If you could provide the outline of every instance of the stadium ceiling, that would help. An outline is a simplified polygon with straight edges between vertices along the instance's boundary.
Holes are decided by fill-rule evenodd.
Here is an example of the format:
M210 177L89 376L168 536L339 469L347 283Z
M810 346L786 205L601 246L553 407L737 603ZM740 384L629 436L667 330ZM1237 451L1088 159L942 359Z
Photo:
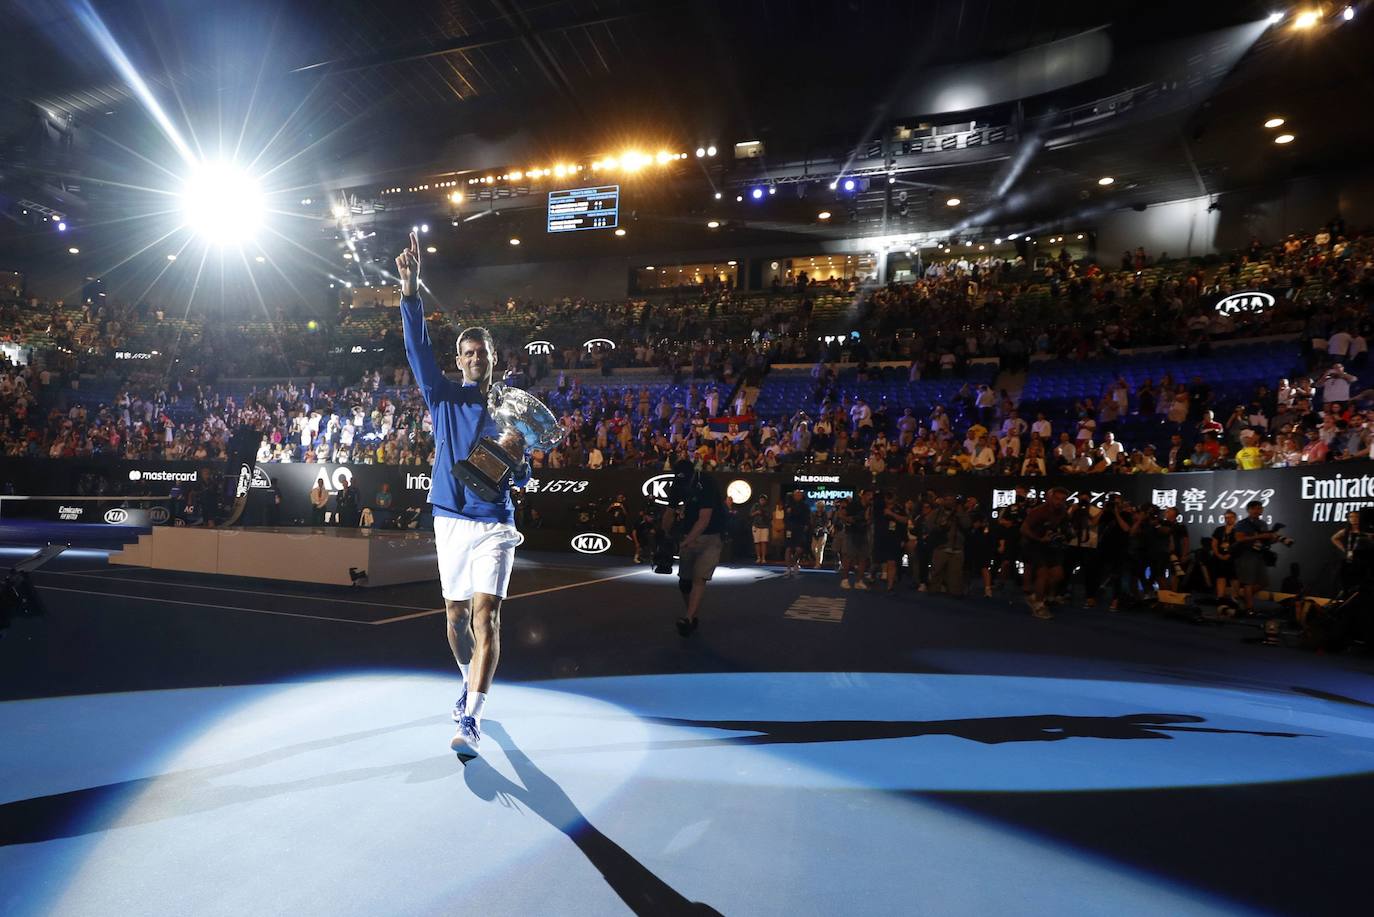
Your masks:
M323 4L301 0L152 0L116 3L90 0L114 39L174 118L201 123L198 140L211 143L205 124L219 117L221 143L247 123L269 126L261 141L284 151L299 188L380 185L432 167L493 169L541 156L586 155L643 138L665 138L684 147L761 138L768 149L767 167L852 150L904 118L927 115L903 108L912 88L943 68L994 61L1100 28L1111 40L1106 71L1063 90L1021 99L1015 115L1032 118L1139 85L1156 49L1208 35L1240 34L1270 13L1269 3L1161 3L1000 0L811 0L419 0L401 5L352 0ZM1021 216L1026 219L1103 199L1094 179L1111 174L1116 204L1147 203L1224 190L1360 161L1374 127L1356 115L1370 100L1365 68L1372 10L1339 34L1293 42L1251 37L1240 54L1166 117L1123 122L1108 135L1067 141L1052 155L1031 156L1019 181L1036 194ZM127 82L94 47L81 19L88 0L0 0L7 35L0 61L0 194L33 201L58 193L69 211L124 206L116 182L134 182L117 153L147 147L149 120ZM970 211L997 199L1011 149L1002 157L900 176L895 188L908 191L908 219L950 223L943 199L957 195ZM1259 124L1276 111L1290 118L1299 140L1278 151ZM887 186L875 182L861 199L866 214ZM971 116L995 122L1010 111L1003 107ZM799 198L797 219L816 208Z

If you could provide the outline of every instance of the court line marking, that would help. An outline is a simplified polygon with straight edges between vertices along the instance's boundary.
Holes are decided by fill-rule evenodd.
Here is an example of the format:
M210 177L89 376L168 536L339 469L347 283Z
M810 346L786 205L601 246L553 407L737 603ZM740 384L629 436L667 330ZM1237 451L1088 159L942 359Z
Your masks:
M624 578L637 575L645 571L636 569L628 572L581 582L574 583L540 589L509 596L503 601L507 602L517 599L555 592ZM381 625L395 623L427 616L446 613L446 608L441 608L367 622L374 625Z
M303 594L280 593L257 590L250 590L214 585L199 585L169 581L161 581L96 575L91 573L53 570L51 574L110 580L125 583L139 583L155 585L278 597L360 605L403 609L423 610L423 606L417 606L379 601L375 602L318 596Z
M89 595L111 598L145 601L191 606L201 608L209 608L315 620L329 622L368 625L376 622L276 611L261 609L194 602L151 596L133 596L87 590L82 590L44 585L38 585L37 589L44 590Z

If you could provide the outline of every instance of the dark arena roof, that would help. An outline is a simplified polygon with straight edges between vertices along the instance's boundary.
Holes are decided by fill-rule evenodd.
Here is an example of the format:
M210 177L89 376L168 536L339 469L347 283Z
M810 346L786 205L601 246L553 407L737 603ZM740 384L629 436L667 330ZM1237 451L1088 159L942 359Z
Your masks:
M1368 912L1374 761L1374 217L1374 0L1148 3L1111 0L0 0L0 912L9 917L786 915L1348 915Z
M1310 31L1267 25L1265 4L1005 3L518 3L418 2L400 22L385 5L228 2L100 6L9 0L4 109L0 117L1 236L13 260L47 253L40 217L55 210L87 236L81 270L118 282L115 253L141 237L138 215L160 212L184 175L187 157L251 159L295 243L318 248L318 225L341 200L361 201L380 242L362 242L368 257L397 247L396 231L425 220L449 234L451 220L499 210L499 217L463 229L463 250L471 260L509 260L508 237L522 237L521 261L661 251L778 241L902 234L929 239L1085 226L1107 211L1255 188L1356 165L1371 142L1369 121L1351 116L1350 92L1359 92L1368 24L1334 15ZM560 183L555 175L469 187L469 179L591 162L628 150L685 152L715 145L718 155L630 173L603 170L625 184L624 207L637 230L619 241L599 232L537 245L544 190ZM1288 114L1298 142L1278 148L1261 124L1275 113ZM171 140L129 79L135 73L183 139ZM852 175L860 182L852 194L831 192L830 181ZM757 186L774 188L766 207L754 206L747 193ZM455 207L437 187L451 180L466 199ZM757 141L755 157L736 159L735 143Z

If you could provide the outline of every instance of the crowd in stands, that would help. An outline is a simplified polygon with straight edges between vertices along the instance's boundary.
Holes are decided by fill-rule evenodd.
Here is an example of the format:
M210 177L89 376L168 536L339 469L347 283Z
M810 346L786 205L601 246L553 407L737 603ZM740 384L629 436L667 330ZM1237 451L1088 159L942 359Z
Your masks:
M1368 456L1374 446L1374 379L1367 378L1367 303L1374 300L1374 239L1348 238L1338 222L1310 236L1250 247L1209 264L1125 253L1119 271L1070 257L1067 251L1034 262L945 257L910 282L852 291L803 283L789 291L749 294L727 289L616 303L506 301L490 309L467 303L447 311L431 305L430 326L437 353L451 352L460 327L487 324L499 338L506 381L529 388L552 406L569 433L562 446L534 460L542 467L665 466L681 456L721 470L767 470L791 463L822 463L910 474L1156 472L1201 468L1250 468ZM212 459L223 457L230 436L244 423L261 432L261 461L429 464L434 451L426 409L410 380L395 310L352 310L318 323L280 313L265 322L178 318L149 305L102 304L11 303L0 308L0 338L31 353L29 364L0 366L0 443L8 456ZM1286 378L1257 379L1243 404L1219 400L1206 376L1116 382L1065 412L1022 411L1014 394L967 374L975 360L996 356L1011 371L1036 358L1109 359L1130 347L1170 343L1196 356L1230 338L1283 333L1304 341L1307 359ZM774 416L753 410L773 366L810 362L812 397ZM953 395L931 405L893 397L865 401L865 382L954 379ZM549 329L586 327L620 344L613 350L570 348L530 356L521 343ZM1270 290L1276 307L1257 314L1223 315L1210 308L1217 298L1240 288ZM1148 440L1121 442L1118 426L1128 418L1158 418ZM240 376L317 381L238 382Z

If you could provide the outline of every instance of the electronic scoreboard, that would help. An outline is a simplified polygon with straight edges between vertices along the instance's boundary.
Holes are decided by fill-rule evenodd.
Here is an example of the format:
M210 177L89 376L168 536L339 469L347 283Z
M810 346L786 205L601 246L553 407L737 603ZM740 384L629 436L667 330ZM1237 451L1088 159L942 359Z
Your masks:
M619 185L550 191L548 195L547 220L547 231L551 233L583 230L614 229L618 224Z

